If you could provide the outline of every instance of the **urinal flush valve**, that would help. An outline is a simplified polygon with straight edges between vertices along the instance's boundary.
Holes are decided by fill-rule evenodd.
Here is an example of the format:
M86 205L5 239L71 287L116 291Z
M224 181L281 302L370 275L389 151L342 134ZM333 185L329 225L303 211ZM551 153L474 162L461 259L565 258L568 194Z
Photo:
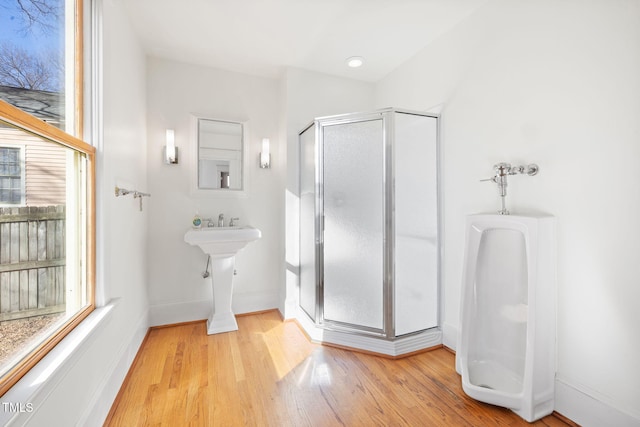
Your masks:
M500 197L501 197L501 209L497 212L502 215L508 215L509 211L506 209L507 179L508 175L525 174L532 176L536 175L540 168L535 164L512 166L508 163L499 163L494 166L494 176L490 178L481 180L482 181L491 181L497 184Z

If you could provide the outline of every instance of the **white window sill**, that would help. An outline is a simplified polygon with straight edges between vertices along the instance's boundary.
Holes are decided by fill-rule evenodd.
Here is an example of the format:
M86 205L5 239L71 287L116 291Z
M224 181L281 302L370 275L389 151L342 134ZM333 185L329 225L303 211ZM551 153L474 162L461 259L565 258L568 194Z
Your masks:
M69 370L82 355L97 335L98 331L108 322L114 309L118 304L118 300L112 300L105 306L96 308L93 312L76 327L5 394L0 399L0 425L4 426L10 423L30 417L30 413L37 410L40 405L47 397L49 393L59 382L63 380Z

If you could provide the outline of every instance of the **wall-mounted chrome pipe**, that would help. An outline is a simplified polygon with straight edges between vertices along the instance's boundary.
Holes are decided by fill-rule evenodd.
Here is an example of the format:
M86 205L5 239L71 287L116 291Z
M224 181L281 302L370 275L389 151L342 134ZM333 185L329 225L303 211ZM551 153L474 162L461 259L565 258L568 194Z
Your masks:
M134 199L138 198L139 200L139 210L142 211L142 198L144 197L148 197L152 196L148 193L141 192L137 190L130 190L122 188L121 188L117 186L115 188L115 196L117 197L121 196L125 196L129 194L133 194Z
M525 174L529 176L533 176L537 174L539 170L539 166L535 164L511 166L509 163L499 163L494 166L494 176L490 178L481 180L482 181L491 181L497 184L499 193L501 200L501 209L497 212L501 215L509 215L509 211L506 209L507 181L508 175Z
M202 273L202 277L205 279L209 277L210 275L209 268L211 257L209 256L208 255L206 267L204 272Z

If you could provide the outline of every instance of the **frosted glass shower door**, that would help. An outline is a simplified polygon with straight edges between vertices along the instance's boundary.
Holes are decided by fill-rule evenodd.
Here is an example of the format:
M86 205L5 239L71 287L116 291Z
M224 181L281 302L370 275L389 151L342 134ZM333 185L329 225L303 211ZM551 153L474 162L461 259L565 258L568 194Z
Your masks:
M395 292L394 297L395 335L399 336L438 326L438 235L437 154L437 118L416 114L395 112L394 117L395 122L394 147L394 162L395 166L394 193L395 230L394 237Z
M323 321L336 322L381 331L384 327L384 293L383 288L384 244L384 154L383 123L381 119L326 125L322 127L321 146L321 155L323 190L322 195L324 211L323 256L324 263L323 276Z

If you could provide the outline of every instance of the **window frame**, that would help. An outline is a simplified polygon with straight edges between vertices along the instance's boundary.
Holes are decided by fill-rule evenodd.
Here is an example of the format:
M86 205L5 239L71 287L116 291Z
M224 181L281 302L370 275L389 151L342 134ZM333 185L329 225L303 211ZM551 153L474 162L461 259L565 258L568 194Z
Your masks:
M0 398L8 391L33 367L66 336L84 320L96 307L95 299L96 295L96 148L82 140L84 117L83 113L84 109L83 46L84 33L83 28L83 0L75 0L74 45L74 132L76 136L70 134L31 115L0 99L0 119L26 132L54 142L79 152L86 156L86 238L85 247L87 304L71 317L64 324L41 343L28 355L0 378Z
M19 154L20 172L20 202L14 203L3 201L0 197L0 207L15 207L24 206L26 202L26 179L25 156L25 144L0 143L0 150L7 149L18 150ZM0 175L1 180L5 175Z
M86 183L87 192L86 221L86 261L87 305L80 310L61 327L36 348L32 353L5 374L0 380L0 396L4 395L8 390L74 328L95 309L95 266L96 252L95 233L96 229L95 196L96 187L95 180L96 149L83 141L16 108L0 99L0 118L6 122L24 131L52 141L84 154L87 160Z

